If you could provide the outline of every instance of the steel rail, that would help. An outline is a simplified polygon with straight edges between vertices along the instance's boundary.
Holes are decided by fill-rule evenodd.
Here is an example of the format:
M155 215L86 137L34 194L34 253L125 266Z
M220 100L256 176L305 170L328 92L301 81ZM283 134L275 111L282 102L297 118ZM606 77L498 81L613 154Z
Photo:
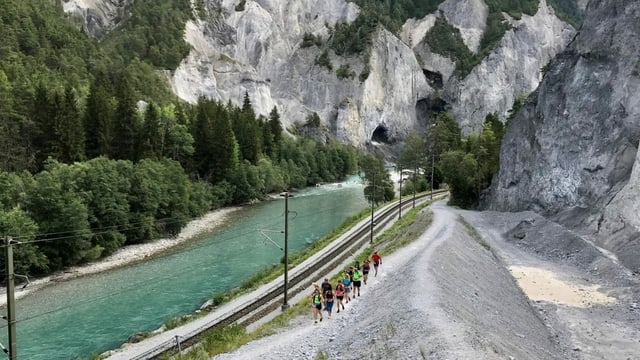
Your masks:
M289 281L289 293L291 297L304 290L316 279L323 276L341 264L368 241L371 229L370 221L362 221L344 235L342 241L335 241L320 251L327 252L318 260L300 270L301 266L306 265L305 261L291 270L292 275ZM180 348L187 348L199 342L203 338L204 333L214 328L221 327L235 323L245 326L257 320L280 307L283 295L284 283L268 290L266 294L257 297L252 301L237 308L219 318L204 325L186 335L181 337ZM404 198L401 204L397 201L385 206L374 215L374 235L383 229L390 222L395 220L398 209L402 205L402 211L413 206L413 197ZM177 341L167 341L130 359L139 360L158 359L162 356L175 354L179 351ZM429 199L431 193L417 195L415 199L420 203ZM446 195L447 190L433 191L433 196ZM353 234L347 235L353 230Z

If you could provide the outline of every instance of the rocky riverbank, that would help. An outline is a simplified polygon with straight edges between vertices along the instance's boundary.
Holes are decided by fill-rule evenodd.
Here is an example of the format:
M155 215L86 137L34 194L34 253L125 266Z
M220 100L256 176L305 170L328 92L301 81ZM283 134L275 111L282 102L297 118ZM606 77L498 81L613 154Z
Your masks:
M203 216L188 223L176 237L158 239L152 242L127 246L122 248L115 253L101 260L84 265L70 268L43 278L35 279L31 279L30 284L24 289L17 288L15 294L16 298L21 298L38 289L53 282L69 280L78 277L97 273L109 270L141 261L150 256L158 254L173 247L194 239L200 235L211 231L224 224L228 219L230 214L239 209L239 207L231 207L216 210L208 213ZM6 300L6 288L0 288L0 305L6 305Z

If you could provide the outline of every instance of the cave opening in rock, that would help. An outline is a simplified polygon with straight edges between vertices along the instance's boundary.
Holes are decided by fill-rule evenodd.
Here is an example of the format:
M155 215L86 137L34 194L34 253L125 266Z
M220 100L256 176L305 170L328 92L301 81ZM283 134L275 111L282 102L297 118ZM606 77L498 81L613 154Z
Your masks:
M439 72L435 72L427 70L428 69L423 69L423 74L425 77L430 86L434 88L434 89L441 90L443 87L443 76Z
M391 142L390 138L389 137L388 130L385 126L381 125L374 130L374 131L371 138L372 141L381 143L390 144Z
M435 116L442 112L447 111L447 102L442 99L443 98L436 97L432 98L427 98L419 99L416 104L416 114L418 125L425 126L429 124Z

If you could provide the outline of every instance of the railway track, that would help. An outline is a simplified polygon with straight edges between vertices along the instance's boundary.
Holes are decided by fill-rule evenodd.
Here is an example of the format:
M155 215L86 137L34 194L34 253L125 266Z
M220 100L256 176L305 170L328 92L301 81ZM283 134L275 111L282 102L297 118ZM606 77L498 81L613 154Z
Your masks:
M290 298L307 289L311 283L325 276L355 253L366 243L370 241L371 233L376 234L386 228L397 217L399 206L404 211L412 207L414 203L414 198L405 198L401 204L395 202L380 209L374 215L372 229L371 220L363 220L332 243L305 261L289 271L288 294ZM266 290L262 287L254 291L255 295L249 300L219 316L185 333L172 337L150 347L146 350L127 358L134 360L158 359L162 356L174 354L199 342L208 330L236 323L245 326L276 310L282 305L284 296L284 286L282 276L270 283ZM416 204L426 201L430 198L430 193L415 196ZM446 189L433 192L433 196L439 196L447 193Z

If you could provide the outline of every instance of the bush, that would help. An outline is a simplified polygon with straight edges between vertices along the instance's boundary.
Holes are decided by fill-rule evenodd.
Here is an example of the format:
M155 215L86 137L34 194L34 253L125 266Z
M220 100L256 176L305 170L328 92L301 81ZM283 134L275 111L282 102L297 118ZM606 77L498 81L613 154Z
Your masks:
M355 73L350 69L350 65L346 64L347 65L342 65L337 69L336 74L340 79L353 78L355 77Z
M333 68L333 67L329 58L329 55L327 50L325 50L321 55L316 58L315 63L317 65L326 67L330 72Z
M320 47L322 44L322 37L320 36L316 36L310 33L305 33L303 37L303 41L301 45L301 48L307 48L315 45L316 46Z

